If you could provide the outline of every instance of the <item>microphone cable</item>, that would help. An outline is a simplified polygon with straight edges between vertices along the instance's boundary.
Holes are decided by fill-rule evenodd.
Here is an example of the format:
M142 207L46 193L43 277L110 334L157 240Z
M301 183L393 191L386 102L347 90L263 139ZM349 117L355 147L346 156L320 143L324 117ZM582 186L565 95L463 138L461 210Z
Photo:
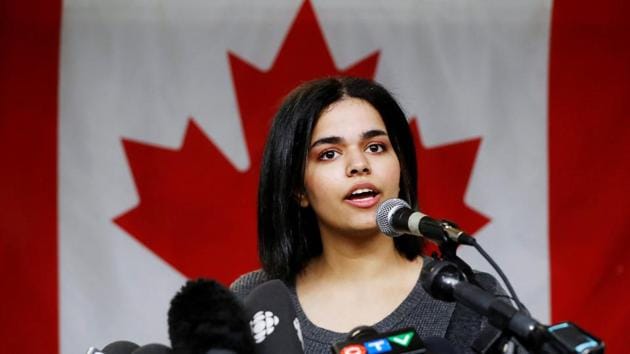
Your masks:
M443 257L461 266L466 274L474 277L471 268L455 254L457 246L462 245L473 246L495 270L504 284L517 308L529 314L528 310L518 297L507 277L498 265L480 245L477 241L462 230L454 223L447 220L439 220L412 209L406 201L396 198L386 200L379 205L376 214L376 222L381 232L390 237L397 237L403 234L407 234L422 237L438 245Z
M472 245L483 257L493 268L497 273L506 287L510 295L509 297L516 305L519 310L523 311L527 314L530 315L529 311L526 307L520 300L517 295L513 287L509 281L507 277L499 266L485 250L481 246L474 238L472 243Z

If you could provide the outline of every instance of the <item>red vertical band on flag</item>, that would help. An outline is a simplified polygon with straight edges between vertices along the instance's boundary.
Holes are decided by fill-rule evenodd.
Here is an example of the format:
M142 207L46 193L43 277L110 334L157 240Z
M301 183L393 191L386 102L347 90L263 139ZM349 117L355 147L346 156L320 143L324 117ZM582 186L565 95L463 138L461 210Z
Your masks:
M3 353L35 353L42 350L54 353L59 352L57 232L57 127L59 48L61 1L39 0L35 1L3 1L0 7L0 148L2 152L2 171L0 175L0 270L1 292L0 329Z
M554 322L570 319L607 342L607 353L622 353L626 346L625 323L630 316L629 289L630 255L628 241L630 226L630 75L630 2L619 0L591 1L558 0L554 2L551 38L549 97L550 242L552 293L552 317Z

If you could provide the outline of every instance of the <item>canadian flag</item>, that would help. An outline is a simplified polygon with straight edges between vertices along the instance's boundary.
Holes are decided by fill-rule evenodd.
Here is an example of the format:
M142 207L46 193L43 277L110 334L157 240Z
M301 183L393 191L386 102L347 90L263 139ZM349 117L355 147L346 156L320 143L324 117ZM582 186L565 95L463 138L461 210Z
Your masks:
M418 146L420 206L428 214L453 220L473 235L504 269L522 300L542 323L571 320L606 341L609 353L625 353L624 322L630 318L629 279L630 166L630 4L622 1L537 0L524 2L486 1L276 1L272 2L146 1L4 1L0 15L0 145L3 155L0 179L0 272L3 285L0 319L2 353L76 353L120 339L168 343L166 316L170 299L188 277L212 277L227 284L240 274L258 267L256 252L256 193L259 161L270 121L283 96L300 82L328 75L353 75L376 79L393 92L405 109ZM474 251L462 249L459 255L480 270L490 269Z

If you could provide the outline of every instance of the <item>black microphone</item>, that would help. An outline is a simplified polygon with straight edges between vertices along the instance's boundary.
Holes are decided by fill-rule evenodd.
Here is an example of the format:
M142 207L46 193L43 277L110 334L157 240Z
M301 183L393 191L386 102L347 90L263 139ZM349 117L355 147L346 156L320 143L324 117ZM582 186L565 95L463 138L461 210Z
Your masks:
M470 236L460 229L454 224L446 221L434 219L418 211L414 211L405 200L394 198L385 201L377 207L376 217L376 221L379 228L386 236L395 237L405 234L409 234L424 237L438 244L451 240L457 243L462 244L473 245L476 241Z
M132 353L135 349L140 348L138 344L128 341L124 340L120 340L107 344L102 350L95 347L90 347L86 354L128 354Z
M456 301L478 313L487 317L490 324L516 338L527 349L537 353L587 353L592 354L604 352L604 342L589 334L572 323L566 322L553 326L545 326L534 319L527 313L514 307L508 303L477 286L467 282L464 276L456 265L450 262L433 260L424 263L421 273L421 283L424 289L433 297L439 300L451 302Z
M88 350L87 354L171 354L173 353L170 347L162 344L156 343L149 344L141 346L135 343L128 341L122 340L113 342L107 345L101 350L97 349L93 347Z
M244 301L246 314L250 320L251 331L255 342L255 353L262 354L276 353L291 354L302 354L304 349L300 324L288 289L282 281L276 279L265 282L253 289Z
M217 282L212 280L199 279L192 281L188 281L173 298L168 313L169 336L171 341L171 345L175 354L195 354L218 353L250 354L254 351L254 346L246 316L241 304L231 291Z
M131 354L171 354L174 352L167 346L162 344L156 343L152 343L150 344L144 345L138 348L131 352Z
M88 354L178 354L169 347L165 345L157 343L153 343L141 346L132 342L126 341L117 341L109 344L101 350L91 346L87 353ZM211 349L202 354L236 354L236 352L231 350L217 349Z

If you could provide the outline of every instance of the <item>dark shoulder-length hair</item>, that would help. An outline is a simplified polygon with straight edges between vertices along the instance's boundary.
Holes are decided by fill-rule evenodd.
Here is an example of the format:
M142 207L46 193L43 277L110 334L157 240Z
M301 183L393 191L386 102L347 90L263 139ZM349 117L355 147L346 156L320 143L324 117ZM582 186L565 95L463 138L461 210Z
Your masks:
M297 195L304 191L304 170L313 128L324 109L345 97L358 98L370 103L379 113L383 120L391 142L400 164L400 198L406 200L412 207L417 207L417 171L414 145L406 117L399 105L386 89L374 81L358 78L341 77L320 79L303 84L295 89L286 97L274 118L264 151L260 175L258 198L258 248L262 267L269 276L292 282L312 258L322 254L322 245L316 217L312 209L300 207ZM409 259L414 259L422 252L422 239L413 236L403 235L394 239L396 250Z

